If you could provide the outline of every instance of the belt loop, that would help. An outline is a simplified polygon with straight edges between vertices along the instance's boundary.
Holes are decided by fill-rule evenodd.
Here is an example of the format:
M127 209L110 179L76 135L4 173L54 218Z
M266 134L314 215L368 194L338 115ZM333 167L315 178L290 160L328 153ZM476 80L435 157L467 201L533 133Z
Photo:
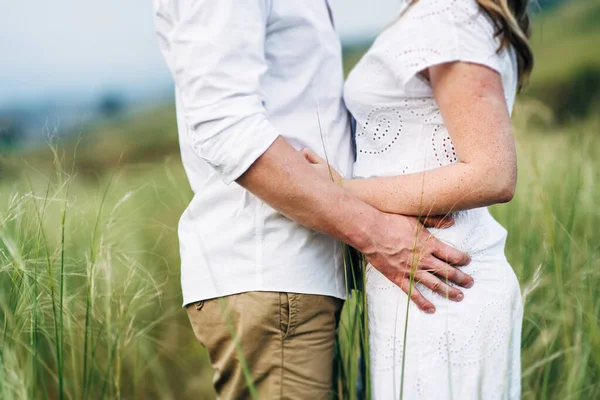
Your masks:
M204 301L200 301L195 304L195 306L196 310L200 311L203 307L204 305Z

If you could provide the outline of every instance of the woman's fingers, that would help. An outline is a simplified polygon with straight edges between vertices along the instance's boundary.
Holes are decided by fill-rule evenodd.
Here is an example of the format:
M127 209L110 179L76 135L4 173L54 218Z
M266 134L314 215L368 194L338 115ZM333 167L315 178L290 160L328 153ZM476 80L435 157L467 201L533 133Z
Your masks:
M308 161L313 164L326 164L326 161L323 159L316 153L310 149L305 147L301 151L301 152Z
M304 148L300 150L300 152L305 159L310 163L311 162L309 152L311 151L307 148Z
M423 271L419 271L416 276L417 281L439 295L452 301L459 302L463 300L464 294L458 289L447 284L443 280L429 272Z
M426 228L431 228L446 229L454 225L454 218L450 215L445 216L434 216L420 217L419 220Z

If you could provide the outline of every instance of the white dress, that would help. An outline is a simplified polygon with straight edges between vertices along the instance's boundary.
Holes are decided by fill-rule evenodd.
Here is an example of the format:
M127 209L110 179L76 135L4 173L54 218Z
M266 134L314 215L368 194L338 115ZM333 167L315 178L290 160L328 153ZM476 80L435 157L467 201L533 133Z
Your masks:
M474 277L475 287L465 290L465 298L460 304L450 301L417 284L418 289L435 304L437 311L433 316L420 311L403 292L374 268L367 267L367 286L372 384L374 398L378 400L400 399L403 358L405 363L402 398L443 400L516 399L520 398L520 345L522 305L518 281L504 254L506 230L493 219L486 207L455 213L456 224L450 229L432 231L436 237L472 255L472 262L462 270ZM446 62L461 61L480 64L495 70L501 75L508 107L512 111L517 85L517 65L514 50L497 51L498 45L491 20L480 10L474 0L419 0L391 27L383 32L349 76L345 89L345 102L357 121L355 177L389 176L417 172L441 167L458 161L452 141L445 127L429 83L418 73L430 66ZM405 321L408 321L406 343L404 347Z

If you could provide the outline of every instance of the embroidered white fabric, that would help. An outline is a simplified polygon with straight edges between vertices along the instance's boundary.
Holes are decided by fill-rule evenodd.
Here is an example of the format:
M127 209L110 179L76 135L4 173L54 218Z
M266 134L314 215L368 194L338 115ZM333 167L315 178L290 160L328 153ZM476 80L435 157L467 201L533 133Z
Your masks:
M432 231L436 237L470 254L473 262L463 270L475 278L475 287L466 290L463 302L455 303L435 294L418 283L417 287L436 305L437 313L428 316L411 303L403 292L372 267L367 268L367 286L373 395L375 399L399 399L402 386L403 399L518 399L520 395L520 346L522 306L518 281L504 254L506 230L495 221L486 208L455 213L456 223L451 229ZM356 143L357 155L354 171L355 177L386 176L417 172L445 166L458 161L455 150L428 83L418 72L436 64L459 61L481 64L498 72L502 79L508 107L512 111L517 85L517 63L513 49L499 52L492 22L473 0L419 0L391 27L383 32L349 76L345 89L345 102L357 121Z

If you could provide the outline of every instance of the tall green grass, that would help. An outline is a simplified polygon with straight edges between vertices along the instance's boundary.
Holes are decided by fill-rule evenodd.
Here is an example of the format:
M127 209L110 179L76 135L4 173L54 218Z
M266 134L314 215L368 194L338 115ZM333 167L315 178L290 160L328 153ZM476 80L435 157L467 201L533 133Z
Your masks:
M119 164L118 160L93 172L82 173L86 155L73 155L74 147L52 144L53 151L3 158L0 168L4 173L0 189L0 399L10 399L215 398L210 383L212 372L203 350L196 342L181 306L176 229L177 221L191 196L177 153L154 160L149 156L136 158L137 163ZM600 399L600 210L600 120L592 118L559 129L552 124L548 111L534 102L518 106L515 121L518 130L519 180L516 198L509 204L492 208L493 213L509 232L507 255L520 279L525 297L525 316L523 332L523 398L528 399ZM358 354L366 354L365 306L363 294L355 292L342 313L337 349L336 373L339 379L332 392L343 399L361 399L368 395L368 361Z
M553 129L536 126L534 122L539 120L532 108L524 106L516 116L516 122L520 129L518 141L520 174L516 198L509 205L494 207L493 212L508 230L507 255L521 281L525 298L525 317L522 342L523 356L523 397L527 399L600 399L600 213L597 207L600 201L600 120L597 116L590 120L562 128Z
M144 166L139 169L117 167L95 180L82 177L62 162L66 157L55 150L61 147L52 143L50 155L51 164L34 166L24 160L21 177L2 184L0 194L0 399L179 398L196 392L205 393L210 381L205 359L199 349L193 357L189 356L194 345L193 336L182 313L178 287L176 217L185 206L183 197L177 195L183 176L181 170L171 171L171 163ZM161 183L149 177L162 177Z

